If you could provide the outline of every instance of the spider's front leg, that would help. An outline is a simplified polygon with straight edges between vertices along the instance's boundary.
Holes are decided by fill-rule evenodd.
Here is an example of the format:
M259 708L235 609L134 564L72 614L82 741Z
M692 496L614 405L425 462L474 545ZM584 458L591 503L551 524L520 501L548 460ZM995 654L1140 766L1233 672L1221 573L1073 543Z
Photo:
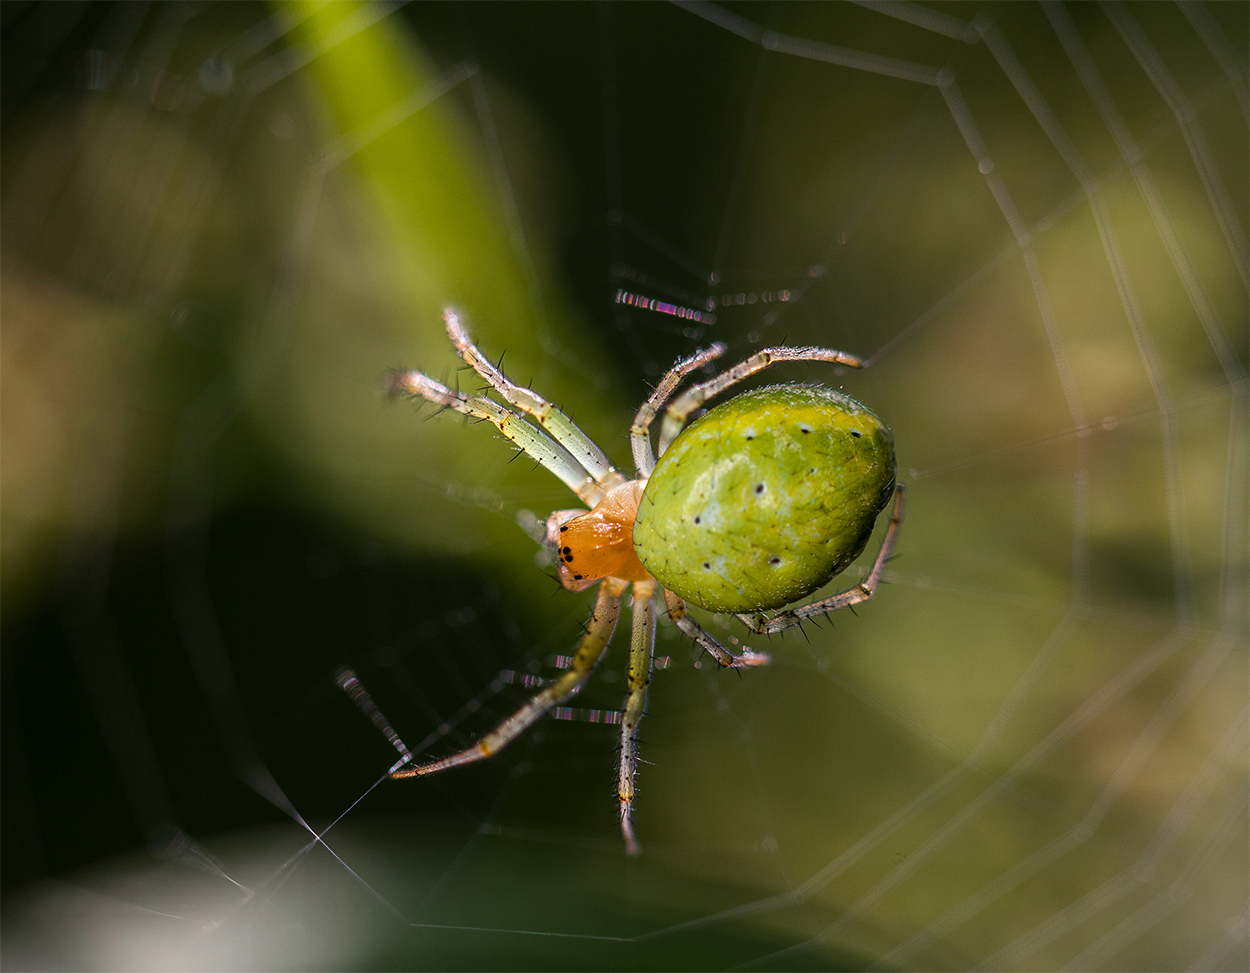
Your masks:
M515 384L475 346L461 324L457 313L448 307L443 314L448 334L461 358L503 398L513 407L532 417L565 449L570 453L600 487L609 489L624 482L626 478L615 470L599 446L566 415L533 389Z
M424 765L406 767L390 774L391 778L402 778L424 776L490 757L518 736L555 705L577 692L598 664L612 638L619 615L620 597L627 583L608 577L601 585L584 635L570 667L561 677L538 693L519 709L470 747L444 758Z
M576 458L562 445L524 420L522 416L484 397L467 395L447 387L419 371L407 370L394 372L388 377L387 388L389 392L425 400L475 419L488 421L525 453L563 482L588 506L593 506L604 496L604 489Z
M738 668L765 665L772 661L769 653L744 647L740 654L731 653L705 631L688 613L683 599L670 590L665 589L665 598L669 616L683 633L693 640L721 666L727 668Z
M872 598L878 588L886 565L894 549L905 506L905 487L899 484L896 488L895 502L888 528L879 553L867 577L857 586L800 608L781 612L770 619L762 613L741 613L735 616L755 634L771 635L786 631L805 620L864 602Z

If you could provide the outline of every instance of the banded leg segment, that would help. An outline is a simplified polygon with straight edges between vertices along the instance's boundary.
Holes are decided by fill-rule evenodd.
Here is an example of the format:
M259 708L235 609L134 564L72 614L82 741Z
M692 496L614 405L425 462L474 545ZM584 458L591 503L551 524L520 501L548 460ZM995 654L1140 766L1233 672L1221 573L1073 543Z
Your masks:
M667 402L682 380L692 371L703 366L723 354L728 349L724 343L716 342L709 349L697 351L687 358L680 360L669 370L650 396L640 407L631 426L631 449L638 477L647 478L653 472L656 460L652 448L650 427L657 413Z
M880 583L886 565L895 547L905 504L905 488L900 484L896 489L896 497L889 525L879 553L867 577L857 586L806 606L782 612L770 619L761 613L741 614L735 616L754 633L762 635L771 635L786 631L805 620L860 603L872 598Z
M618 619L620 598L626 583L609 578L602 583L584 635L570 667L559 679L539 692L520 708L472 746L442 759L419 766L409 766L391 773L393 779L428 775L490 757L512 741L555 705L577 692L598 664L610 641Z
M632 824L632 806L638 757L638 726L646 710L655 643L656 615L654 601L655 581L639 581L634 584L631 645L627 676L628 689L621 726L621 740L618 776L618 791L622 834L628 855L636 855L639 851Z
M727 668L738 668L768 664L772 659L767 652L757 651L745 646L740 654L734 654L725 648L711 636L688 614L684 600L670 590L665 589L665 598L669 616L683 633L693 640L721 666Z
M443 314L448 334L461 358L506 401L515 408L533 417L587 472L594 481L604 488L610 488L624 482L626 478L612 467L606 456L596 443L567 416L535 391L515 384L498 368L486 358L472 342L463 328L455 311L449 307Z
M388 381L388 390L423 399L473 418L489 421L504 435L538 463L567 485L583 502L592 508L603 496L605 491L576 458L564 447L516 413L486 398L468 395L449 388L417 371L393 372Z
M857 368L863 368L863 361L856 356L838 350L815 347L790 348L785 346L761 350L707 382L693 386L681 394L668 406L661 430L658 453L662 453L681 430L690 416L708 400L748 377L777 363L797 361L825 361Z

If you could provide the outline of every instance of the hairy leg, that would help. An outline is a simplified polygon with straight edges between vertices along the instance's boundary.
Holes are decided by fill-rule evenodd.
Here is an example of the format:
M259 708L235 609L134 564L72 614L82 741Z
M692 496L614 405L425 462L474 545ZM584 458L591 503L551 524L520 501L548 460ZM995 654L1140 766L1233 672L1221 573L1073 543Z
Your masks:
M653 597L656 585L654 581L641 581L634 584L631 647L627 675L628 692L621 724L621 738L618 780L621 826L627 852L633 856L640 850L632 827L632 806L638 755L638 726L645 712L654 651L656 615Z
M805 620L869 600L878 588L886 565L894 549L904 509L905 488L900 484L896 490L896 498L889 525L879 553L868 575L858 586L797 609L784 611L771 618L759 613L749 614L745 613L735 616L756 634L767 635L777 634L797 625Z
M711 656L720 666L728 668L738 668L768 664L771 660L769 653L753 650L745 646L740 654L735 654L726 649L703 629L687 612L685 602L673 592L665 589L665 598L669 615L681 631L694 641Z
M626 583L609 578L602 583L582 640L573 658L572 666L561 677L541 691L472 746L442 759L423 765L406 767L391 774L393 778L424 776L487 758L495 754L535 722L551 708L575 693L593 671L608 646L619 616L619 602Z

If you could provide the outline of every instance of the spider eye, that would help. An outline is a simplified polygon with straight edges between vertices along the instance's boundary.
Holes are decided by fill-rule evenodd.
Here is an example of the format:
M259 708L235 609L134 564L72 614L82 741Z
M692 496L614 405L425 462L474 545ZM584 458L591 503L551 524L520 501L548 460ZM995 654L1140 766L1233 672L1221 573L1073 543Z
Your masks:
M757 484L754 491L757 495L765 493L765 484Z
M851 435L855 438L861 438L862 434L859 430L851 429Z

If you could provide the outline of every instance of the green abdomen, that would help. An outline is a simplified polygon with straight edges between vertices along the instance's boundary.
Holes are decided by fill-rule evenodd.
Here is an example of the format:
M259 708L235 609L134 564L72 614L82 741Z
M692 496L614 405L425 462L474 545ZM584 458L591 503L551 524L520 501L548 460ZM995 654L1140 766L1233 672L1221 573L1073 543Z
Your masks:
M781 608L822 587L863 552L877 515L889 501L896 476L892 434L872 412L845 395L817 386L781 385L746 393L720 405L682 431L660 459L643 493L634 530L634 545L639 558L660 583L693 604L715 611L735 612Z

